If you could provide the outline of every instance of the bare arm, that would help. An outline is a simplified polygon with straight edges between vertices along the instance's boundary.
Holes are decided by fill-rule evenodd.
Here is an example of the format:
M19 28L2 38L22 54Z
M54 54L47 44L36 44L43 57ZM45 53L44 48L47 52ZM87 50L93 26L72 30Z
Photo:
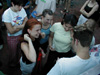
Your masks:
M97 11L99 6L97 5L96 4L88 14L86 11L83 11L82 14L83 14L87 17L90 17L93 13Z
M37 5L36 5L33 11L36 11Z
M49 38L49 48L51 51L55 51L54 50L52 47L53 40L54 34L55 33L51 32Z
M36 62L36 53L34 47L32 43L32 41L28 36L28 34L25 34L24 37L25 40L29 42L28 43L22 42L21 44L21 48L25 55L28 60L32 62Z
M84 12L84 9L88 3L90 1L88 0L87 0L80 10L81 14L83 10Z
M28 20L27 17L25 17L23 22L22 25L14 26L10 25L12 24L10 23L5 22L5 24L7 28L9 33L12 34L16 33L17 32L22 29L23 29L24 26L27 20Z
M26 9L30 7L30 5L29 5L23 7Z
M17 28L22 29L23 29L28 19L26 16L23 21L22 25L18 25Z
M86 3L82 8L80 11L81 13L87 17L89 17L95 12L98 10L99 6L98 4L95 5L89 13L87 13L84 9L84 8L88 2L86 2Z

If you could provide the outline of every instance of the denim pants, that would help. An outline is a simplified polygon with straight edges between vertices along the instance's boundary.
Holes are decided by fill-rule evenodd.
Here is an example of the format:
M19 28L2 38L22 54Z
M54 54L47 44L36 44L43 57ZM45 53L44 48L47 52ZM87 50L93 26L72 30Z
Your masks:
M22 57L21 56L20 63L20 68L22 72L22 75L29 75L30 74L31 75L32 71L35 66L36 63L28 64L27 64L22 61Z

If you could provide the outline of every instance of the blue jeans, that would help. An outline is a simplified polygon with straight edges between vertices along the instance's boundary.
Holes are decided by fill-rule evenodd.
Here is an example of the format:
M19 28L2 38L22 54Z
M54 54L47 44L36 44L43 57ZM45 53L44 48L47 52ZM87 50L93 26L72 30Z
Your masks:
M31 73L33 69L34 68L36 63L28 64L27 64L22 61L22 57L21 56L20 63L20 68L22 72L22 75L31 75Z

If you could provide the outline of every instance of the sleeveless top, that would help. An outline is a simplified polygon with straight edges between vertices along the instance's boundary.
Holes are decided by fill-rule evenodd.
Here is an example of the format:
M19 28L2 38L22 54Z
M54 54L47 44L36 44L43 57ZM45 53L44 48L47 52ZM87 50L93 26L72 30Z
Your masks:
M39 39L35 39L35 41L32 42L34 46L36 53L38 59L38 54L39 54L39 47L40 47ZM31 64L32 62L27 59L23 51L21 50L21 53L22 53L22 61L27 64ZM22 41L22 42L26 42L26 41ZM21 49L21 48L20 49Z
M96 21L100 18L98 17L99 15L99 11L95 11L89 18L88 16L88 19L94 19ZM85 8L84 8L87 13L89 13L91 11L93 7L89 7L87 4ZM84 15L86 18L87 18L86 16Z

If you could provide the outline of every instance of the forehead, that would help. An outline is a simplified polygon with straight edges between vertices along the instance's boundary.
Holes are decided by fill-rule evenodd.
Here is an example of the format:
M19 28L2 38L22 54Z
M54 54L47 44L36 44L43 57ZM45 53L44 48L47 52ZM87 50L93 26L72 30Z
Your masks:
M39 24L35 25L34 26L32 29L32 30L35 29L36 30L41 28L41 25Z
M72 25L70 24L65 24L66 27L72 27Z
M53 15L46 14L44 18L49 19L53 19Z

